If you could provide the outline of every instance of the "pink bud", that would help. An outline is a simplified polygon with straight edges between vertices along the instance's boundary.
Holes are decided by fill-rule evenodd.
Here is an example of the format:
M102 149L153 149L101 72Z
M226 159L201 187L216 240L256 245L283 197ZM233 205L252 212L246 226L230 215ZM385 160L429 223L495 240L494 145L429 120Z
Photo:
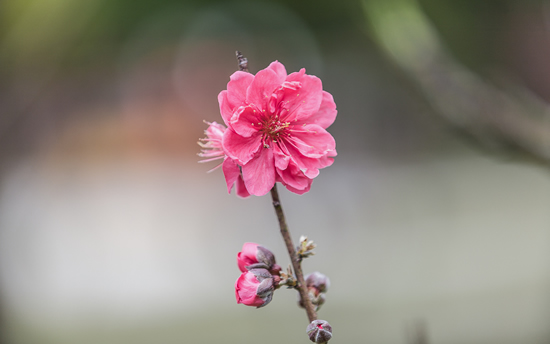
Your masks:
M272 252L266 248L258 244L254 243L245 243L243 246L242 251L238 253L237 258L238 267L242 272L246 272L247 270L260 268L270 270L275 267L275 258Z
M237 303L249 306L254 306L258 308L265 306L272 300L274 289L274 281L270 272L265 269L252 269L242 273L235 283L235 292Z

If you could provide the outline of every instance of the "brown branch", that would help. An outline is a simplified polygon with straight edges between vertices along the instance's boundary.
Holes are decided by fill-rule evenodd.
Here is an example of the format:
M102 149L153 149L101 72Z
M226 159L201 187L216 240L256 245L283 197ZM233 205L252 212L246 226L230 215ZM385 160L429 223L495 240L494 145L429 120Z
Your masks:
M300 260L297 255L286 221L278 193L276 183L271 190L271 194L276 214L279 222L281 234L286 245L291 261L298 283L297 288L305 307L310 324L313 320L317 320L317 316L312 303L308 295L306 284L301 267Z

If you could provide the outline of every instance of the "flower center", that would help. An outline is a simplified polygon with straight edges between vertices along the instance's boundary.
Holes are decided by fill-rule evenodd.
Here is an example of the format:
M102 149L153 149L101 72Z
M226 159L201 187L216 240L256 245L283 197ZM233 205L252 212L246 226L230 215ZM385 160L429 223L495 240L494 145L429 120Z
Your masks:
M263 122L261 131L263 135L262 141L265 148L269 148L269 144L272 142L276 143L280 138L291 136L288 129L291 122L286 122L280 121L279 116L267 118Z

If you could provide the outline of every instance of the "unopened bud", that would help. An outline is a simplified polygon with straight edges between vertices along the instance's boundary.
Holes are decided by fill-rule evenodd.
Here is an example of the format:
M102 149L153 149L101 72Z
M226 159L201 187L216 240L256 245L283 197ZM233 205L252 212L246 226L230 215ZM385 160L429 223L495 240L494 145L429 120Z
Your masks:
M310 340L315 343L322 344L327 343L332 337L332 328L328 322L324 320L313 320L307 327L306 331L308 335Z
M296 287L297 283L297 282L293 275L292 270L290 264L285 272L281 271L279 272L280 280L278 281L278 285L279 287L285 285L288 287L286 288L292 288Z
M302 235L300 238L300 245L297 246L297 255L300 260L308 257L315 254L312 250L316 248L316 243L315 245L313 241L308 241L307 237Z
M235 295L238 303L259 308L264 306L271 302L274 290L274 280L270 272L265 269L252 269L242 273L235 283Z
M275 257L273 253L268 249L258 244L249 242L244 244L241 252L238 253L237 257L237 261L239 269L243 272L247 270L260 268L270 270L277 267L280 269L280 267L275 264ZM278 274L278 271L275 272Z
M325 275L319 272L315 272L306 276L305 280L309 298L314 306L316 311L324 304L326 298L324 293L327 291L330 286L330 282L329 278ZM298 294L298 303L300 307L305 308L305 306L300 294Z
M280 276L280 273L282 270L281 266L277 265L279 264L273 264L272 268L269 270L271 274L275 277L276 276Z
M318 290L319 293L323 293L327 291L330 286L330 279L325 275L319 272L314 272L312 273L307 275L305 279L307 288L313 287Z

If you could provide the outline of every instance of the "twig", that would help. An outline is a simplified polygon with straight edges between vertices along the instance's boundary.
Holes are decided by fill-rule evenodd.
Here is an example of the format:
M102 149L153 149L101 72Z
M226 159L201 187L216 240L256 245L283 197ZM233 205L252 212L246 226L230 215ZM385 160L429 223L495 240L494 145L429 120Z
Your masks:
M308 295L307 289L300 262L298 257L288 228L279 197L276 184L271 190L271 194L276 214L279 222L281 234L286 245L291 261L298 283L298 291L304 304L310 324L313 320L317 320L317 316L312 303Z

